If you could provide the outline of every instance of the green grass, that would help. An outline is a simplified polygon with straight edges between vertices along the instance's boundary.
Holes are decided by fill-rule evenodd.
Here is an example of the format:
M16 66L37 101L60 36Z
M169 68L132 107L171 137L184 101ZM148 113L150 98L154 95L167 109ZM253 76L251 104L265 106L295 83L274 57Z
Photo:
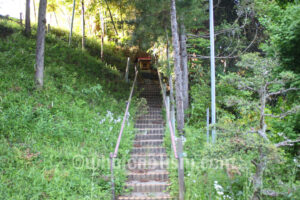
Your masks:
M55 34L48 34L46 39L45 62L45 86L43 90L35 90L34 79L35 47L35 36L28 38L24 37L17 25L10 22L0 21L0 80L0 199L106 199L110 199L109 165L99 165L92 167L91 162L93 158L97 160L108 157L114 148L120 127L120 120L124 112L126 100L129 94L130 85L124 83L118 70L121 66L108 65L101 62L87 52L83 52L78 48L69 48L66 42L59 39ZM119 153L119 158L127 159L133 136L133 124L132 120L136 109L133 102L131 109L130 125L125 131ZM125 177L123 169L116 169L116 177L117 192L121 191ZM82 157L85 161L82 167L78 167L76 161ZM6 35L8 29L13 31Z

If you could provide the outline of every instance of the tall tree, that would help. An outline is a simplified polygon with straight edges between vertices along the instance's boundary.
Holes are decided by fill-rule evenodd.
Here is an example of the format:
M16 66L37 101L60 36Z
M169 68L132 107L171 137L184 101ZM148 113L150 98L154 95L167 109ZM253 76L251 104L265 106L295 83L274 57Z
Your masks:
M27 36L31 35L31 31L30 18L30 0L26 0L26 9L25 24L25 33Z
M118 36L118 32L116 26L112 15L111 10L107 1L108 0L105 0L105 2L107 6L107 8L109 12L112 23L115 31L116 36Z
M43 87L44 73L44 59L45 41L46 21L46 16L47 0L40 0L38 17L38 21L37 38L36 57L36 71L35 76L36 84L38 88L42 88Z
M273 101L276 96L285 95L289 92L299 90L299 88L291 87L286 88L287 85L292 85L291 83L295 82L295 74L288 71L281 72L279 75L275 75L278 68L278 64L274 58L263 58L253 53L243 55L241 61L236 64L243 69L243 76L237 73L233 73L226 76L227 81L231 84L236 86L238 90L245 91L253 94L251 95L257 97L252 99L234 96L225 97L228 105L235 105L241 109L245 109L245 108L258 111L258 118L255 119L256 126L257 128L252 127L250 132L255 133L259 136L258 143L255 144L251 143L252 147L248 149L252 149L254 145L257 150L257 157L251 161L255 167L255 172L252 177L253 187L253 193L252 200L257 200L261 199L261 195L267 195L263 188L263 178L264 172L267 168L269 163L273 158L273 154L277 154L276 149L274 152L274 149L285 146L291 146L300 141L299 137L294 140L289 139L285 137L286 140L275 144L271 140L273 129L269 130L266 121L266 117L271 118L277 118L282 119L291 114L298 112L300 109L300 105L292 105L291 109L274 114L266 111L268 107L268 102Z
M165 27L166 37L166 51L167 67L169 75L169 79L170 95L170 105L171 119L175 119L174 114L175 116L175 107L174 102L175 104L174 95L174 90L173 83L172 70L170 64L169 45L169 40L168 31L167 27ZM173 128L175 131L175 123L176 122L172 121Z
M104 36L105 32L104 27L104 19L101 8L99 8L100 21L101 27L101 54L100 56L103 61L104 51Z
M69 42L69 47L71 45L72 35L73 27L75 12L76 0L73 0L73 5L72 14L71 25L70 29Z
M175 0L171 0L171 5L170 12L171 18L172 38L174 59L174 63L176 78L175 83L176 87L176 101L177 121L177 128L179 132L183 132L184 124L184 113L183 104L182 77L181 63L180 52L180 46L179 41L178 28L176 12L176 5Z
M189 82L188 75L188 60L187 49L186 40L187 42L185 26L183 22L181 22L180 27L180 41L181 61L182 71L183 81L182 79L183 98L184 110L187 110L189 106L189 93L188 88L189 90L188 83Z
M81 0L82 10L82 49L85 49L85 13L84 0Z
M36 11L36 7L35 0L33 0L33 4L34 12L34 17L36 23L37 20Z

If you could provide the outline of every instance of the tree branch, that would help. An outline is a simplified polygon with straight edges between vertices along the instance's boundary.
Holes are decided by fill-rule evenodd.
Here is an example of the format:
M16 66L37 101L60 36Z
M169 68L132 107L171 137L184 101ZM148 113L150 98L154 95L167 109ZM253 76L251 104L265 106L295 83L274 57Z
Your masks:
M277 197L281 195L281 193L279 193L273 190L268 189L264 189L263 191L262 189L262 194L266 196L275 197Z
M269 139L265 132L262 130L258 130L258 134L264 139L269 142ZM264 126L266 126L265 124Z
M256 28L256 32L254 37L252 41L250 43L242 52L237 55L233 56L232 55L235 51L235 50L232 52L228 55L226 56L217 56L214 58L219 59L232 59L237 58L244 54L254 43L257 38L258 30L258 28ZM196 55L196 59L197 58L205 59L209 59L210 57L211 56ZM195 57L194 55L190 54L188 56L193 58L194 57ZM234 48L236 49L238 47Z
M285 146L294 146L294 144L300 142L300 138L299 138L295 140L291 140L289 139L284 141L276 144L275 145L277 148Z
M267 94L267 98L268 98L275 95L283 94L289 91L295 90L295 91L300 89L298 88L289 88L287 89L282 90L275 92L274 92Z
M274 118L278 118L282 119L291 114L293 114L300 110L300 106L297 106L288 111L284 113L282 113L278 115L268 114L264 114L264 116L269 116Z

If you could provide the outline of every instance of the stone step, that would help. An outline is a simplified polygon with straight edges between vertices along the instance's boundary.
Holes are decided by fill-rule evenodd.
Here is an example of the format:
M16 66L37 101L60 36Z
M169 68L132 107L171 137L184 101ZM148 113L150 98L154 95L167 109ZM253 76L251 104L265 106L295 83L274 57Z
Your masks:
M158 103L159 102L153 102L151 101L147 103L147 106L150 108L158 108L162 109L163 107L163 106L162 102Z
M140 130L140 128L147 129L156 129L160 128L163 129L164 127L164 125L162 124L145 124L137 123L136 125L135 123L135 128L139 128Z
M150 119L144 119L146 120L141 119L137 119L135 123L138 124L164 124L165 123L164 120L160 119L162 120Z
M138 128L135 130L137 134L164 134L165 132L164 128L149 128L151 129L147 128Z
M149 192L151 193L160 192L164 192L168 190L168 187L171 185L167 182L163 182L153 181L146 182L132 181L126 183L125 186L127 188L133 192L141 192L145 193Z
M145 111L147 112L145 113L143 113L137 116L140 116L138 117L143 116L149 116L158 117L162 117L162 111L156 112Z
M160 89L160 85L146 85L148 86L144 85L140 87L140 89L144 89L155 90Z
M135 140L134 143L134 147L150 146L162 146L162 145L164 141L162 140Z
M142 129L140 128L135 130L136 134L145 134L143 135L148 134L165 134L165 130L163 129L153 129L155 128L151 129Z
M158 153L151 153L147 154L131 154L131 159L138 160L150 160L148 159L159 161L163 160L163 161L167 159L167 157L168 159L167 154L163 153L158 154Z
M151 108L147 109L146 109L144 113L145 114L152 114L153 112L153 114L157 113L161 114L162 113L162 109L161 108L149 109Z
M161 111L162 109L162 107L156 106L150 106L152 107L148 106L148 111Z
M139 119L145 117L152 119L157 119L158 117L158 120L162 120L163 118L162 114L151 114L145 113L141 113L137 115L137 119Z
M163 193L160 195L153 196L158 193L156 193L152 194L154 193L146 194L148 193L140 193L134 194L134 193L131 195L137 195L135 196L121 196L117 199L122 200L173 200L175 199L171 197L171 196L164 193Z
M147 102L149 101L154 102L158 102L162 103L163 97L162 99L161 95L157 96L139 96L142 98L146 98Z
M158 89L157 91L157 88L142 88L144 89L140 92L143 94L143 93L146 94L159 94L160 95L161 94L161 90Z
M153 140L162 139L164 138L164 134L136 134L136 135L135 139L138 140Z
M142 182L155 181L167 181L169 177L169 175L168 171L164 170L155 170L157 171L152 171L144 173L129 172L127 176L129 181L138 181Z
M156 91L155 91L152 89L146 89L148 90L144 90L140 92L140 96L156 96L160 97L161 95L161 94L160 90Z
M166 151L164 147L134 147L131 152L133 154L139 154L154 153L166 153Z
M163 120L162 116L155 116L157 117L151 116L140 116L139 118L138 116L136 120L145 120L150 121L155 120L153 121L159 120L163 121Z
M127 165L127 169L130 171L135 172L141 172L140 170L144 171L145 170L166 170L168 167L168 163L164 162L165 161L156 162L150 160L148 161L139 162L135 162L135 160L131 160Z
M168 168L168 157L166 153L166 149L162 146L164 141L165 125L164 119L162 113L163 105L160 85L158 79L155 80L151 79L144 79L138 83L140 97L146 99L147 103L146 112L142 114L137 113L137 116L135 124L135 131L136 135L131 153L131 158L127 164L127 176L128 180L124 186L131 191L129 194L118 197L119 200L171 200L175 199L170 196L168 192L169 182L169 173L166 169Z

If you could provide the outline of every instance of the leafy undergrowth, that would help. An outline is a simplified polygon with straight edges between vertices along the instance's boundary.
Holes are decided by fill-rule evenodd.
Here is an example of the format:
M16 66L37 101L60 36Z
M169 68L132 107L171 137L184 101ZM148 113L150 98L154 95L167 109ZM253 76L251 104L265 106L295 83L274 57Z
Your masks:
M55 35L48 34L46 40L45 63L45 87L42 91L35 90L34 79L35 47L35 37L25 38L15 24L0 21L1 30L13 28L14 33L0 40L0 183L0 199L110 199L109 166L109 153L113 151L119 131L126 100L129 94L129 85L124 83L115 67L104 64L87 53L75 48L69 48L66 42L56 39ZM119 153L119 158L127 159L133 136L133 126L132 119L136 109L132 103L129 127L125 129ZM117 191L120 192L125 178L124 169L120 168L115 170Z

